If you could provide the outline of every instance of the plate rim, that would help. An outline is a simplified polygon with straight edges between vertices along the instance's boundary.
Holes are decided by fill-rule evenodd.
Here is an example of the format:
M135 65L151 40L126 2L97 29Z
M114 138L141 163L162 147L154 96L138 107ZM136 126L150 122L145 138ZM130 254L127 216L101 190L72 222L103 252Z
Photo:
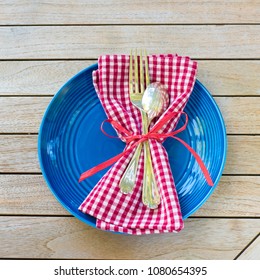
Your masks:
M206 87L197 79L196 80L196 81L209 96L218 114L222 129L223 129L223 138L224 142L223 151L222 162L217 176L214 182L214 186L211 187L211 189L205 197L197 204L195 208L189 211L183 218L185 220L198 210L201 208L201 207L208 199L214 191L218 185L219 182L222 176L226 162L227 157L228 139L227 140L226 126L221 112L214 98Z

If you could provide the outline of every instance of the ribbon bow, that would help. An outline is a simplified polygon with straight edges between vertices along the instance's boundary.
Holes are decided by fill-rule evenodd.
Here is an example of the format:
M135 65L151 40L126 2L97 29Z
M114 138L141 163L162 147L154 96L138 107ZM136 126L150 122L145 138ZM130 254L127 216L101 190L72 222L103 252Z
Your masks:
M117 122L111 119L104 120L101 126L101 130L105 135L109 137L113 137L106 133L103 128L103 124L106 122L110 123L116 129L126 135L122 139L128 144L133 143L126 149L121 153L98 165L88 170L81 174L79 181L80 182L100 171L111 165L117 161L123 156L127 153L131 152L137 146L141 143L150 139L155 139L158 141L162 141L167 138L170 137L175 139L185 146L189 151L195 158L199 165L202 171L209 186L213 186L214 184L206 167L199 155L184 141L175 135L185 130L188 123L188 115L184 112L171 112L162 117L149 131L147 134L141 135L135 135L131 132L126 129ZM183 126L177 130L169 133L159 133L159 130L172 118L177 114L184 114L186 118Z

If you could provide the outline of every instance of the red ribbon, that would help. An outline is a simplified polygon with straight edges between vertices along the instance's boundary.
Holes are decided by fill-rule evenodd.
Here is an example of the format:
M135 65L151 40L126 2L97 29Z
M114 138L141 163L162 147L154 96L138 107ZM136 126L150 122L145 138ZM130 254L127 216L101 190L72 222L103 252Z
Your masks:
M143 135L134 135L122 126L117 122L111 119L106 120L102 123L101 128L102 132L109 137L114 137L109 135L104 131L103 126L104 122L109 122L114 128L120 132L125 134L123 140L128 144L131 142L135 142L121 153L98 165L81 174L79 181L80 182L100 171L108 167L119 160L121 157L130 152L138 145L143 142L149 139L155 139L161 141L166 138L171 137L175 139L185 146L189 151L195 158L199 165L202 171L209 186L213 186L214 184L206 167L199 155L184 141L175 135L185 130L188 123L188 116L185 112L179 113L181 112L174 112L166 114L156 125L155 124L147 134ZM184 114L186 118L184 125L179 129L169 133L158 133L161 128L171 119L178 114Z

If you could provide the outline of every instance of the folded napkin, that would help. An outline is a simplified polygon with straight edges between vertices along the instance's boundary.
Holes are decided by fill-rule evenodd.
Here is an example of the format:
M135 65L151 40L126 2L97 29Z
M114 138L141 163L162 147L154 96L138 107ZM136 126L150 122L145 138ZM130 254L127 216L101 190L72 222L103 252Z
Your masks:
M139 163L135 187L131 194L125 194L121 193L119 186L120 179L127 166L131 159L135 149L131 149L118 160L101 179L86 198L79 208L79 210L92 216L96 217L96 226L101 229L132 234L144 234L168 232L179 232L184 226L177 193L168 159L168 155L162 144L163 140L149 139L149 143L151 152L153 167L161 198L161 202L157 209L150 209L142 203L142 185L144 170L144 156L142 151ZM129 95L129 56L125 55L103 55L98 60L98 70L93 73L93 82L99 98L108 118L116 122L135 135L142 135L141 115L138 109L132 105ZM172 112L177 112L174 118L170 119L160 130L160 133L167 133L172 131L176 126L191 93L196 79L197 63L187 57L183 57L176 55L152 55L148 57L150 82L158 82L163 84L167 88L170 98L170 104L168 109L163 115L152 122L150 128L154 126L165 114ZM124 140L124 136L122 132L117 130L115 126L120 139ZM128 150L129 143L125 149Z

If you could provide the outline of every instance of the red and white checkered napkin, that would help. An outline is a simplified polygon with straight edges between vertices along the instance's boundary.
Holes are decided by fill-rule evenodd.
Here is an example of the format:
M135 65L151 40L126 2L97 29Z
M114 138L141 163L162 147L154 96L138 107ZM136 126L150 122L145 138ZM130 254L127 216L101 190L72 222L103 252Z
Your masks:
M121 177L134 152L133 150L121 157L100 180L78 209L92 216L96 217L96 226L101 229L132 234L144 234L168 232L177 232L184 228L183 221L177 194L168 159L168 155L161 142L154 139L149 139L153 166L161 198L161 203L157 209L149 209L142 202L142 184L144 167L143 164L143 154L141 155L136 180L136 184L132 193L127 195L120 192L119 183ZM98 63L98 70L93 73L93 82L99 98L109 119L112 119L131 132L136 135L141 135L141 116L139 110L130 103L129 92L129 56L125 55L104 55L99 58ZM152 55L148 57L150 81L153 82L157 81L163 84L167 87L170 97L170 105L168 109L164 114L168 112L182 112L187 102L193 88L196 77L197 63L188 58L175 55ZM181 113L179 113L161 128L160 132L163 133L171 132L176 126ZM117 131L120 138L123 139L123 134Z

